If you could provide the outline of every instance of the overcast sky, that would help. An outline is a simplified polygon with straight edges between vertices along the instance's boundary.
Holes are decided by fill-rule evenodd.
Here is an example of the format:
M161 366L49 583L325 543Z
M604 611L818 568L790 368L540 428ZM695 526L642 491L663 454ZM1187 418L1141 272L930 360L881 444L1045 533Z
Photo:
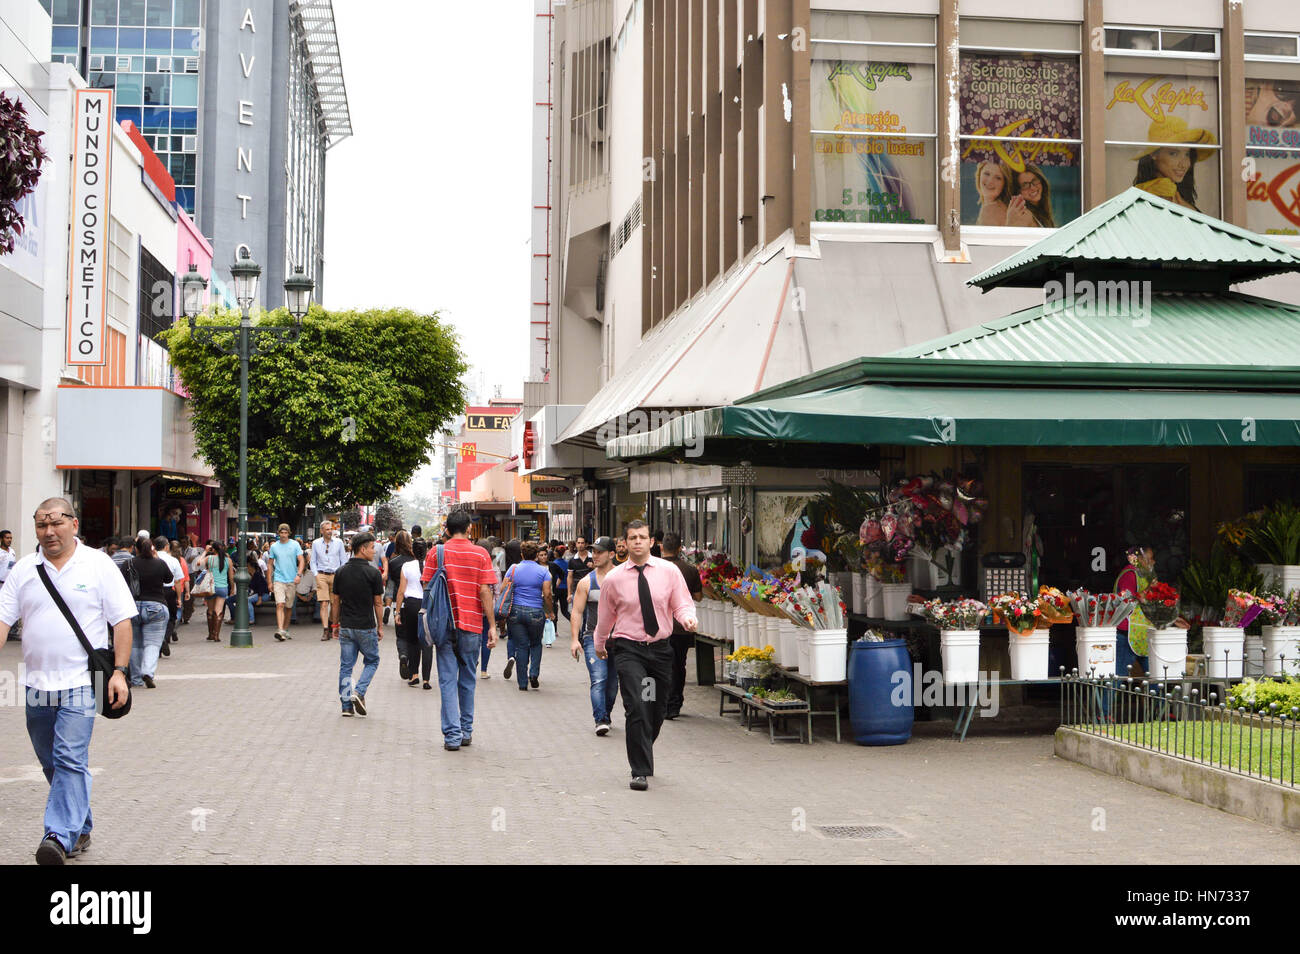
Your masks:
M333 0L353 133L327 152L324 305L332 309L402 306L421 312L439 311L458 331L468 363L483 376L487 397L499 383L506 397L520 397L528 359L531 126L532 4L527 0L492 0L491 4L388 0ZM424 471L411 487L427 491Z

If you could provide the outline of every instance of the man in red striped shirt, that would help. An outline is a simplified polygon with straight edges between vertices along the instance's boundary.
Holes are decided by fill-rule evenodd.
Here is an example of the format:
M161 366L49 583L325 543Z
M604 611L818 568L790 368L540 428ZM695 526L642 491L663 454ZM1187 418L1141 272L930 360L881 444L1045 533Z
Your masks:
M488 648L495 648L499 636L493 609L493 587L497 579L488 553L468 539L471 519L467 511L455 511L448 516L445 525L449 538L443 546L448 589L457 638L435 647L441 699L441 716L445 750L452 751L471 744L475 694L484 618L488 623ZM426 556L421 579L426 586L438 568L438 546L431 545Z

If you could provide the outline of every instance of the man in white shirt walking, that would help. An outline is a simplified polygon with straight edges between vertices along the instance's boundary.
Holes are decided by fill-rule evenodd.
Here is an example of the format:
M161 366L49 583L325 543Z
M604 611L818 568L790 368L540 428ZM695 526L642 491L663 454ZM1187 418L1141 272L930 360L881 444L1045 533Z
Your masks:
M315 575L317 600L320 608L323 631L321 641L329 641L331 637L330 615L333 590L334 575L348 561L342 541L333 536L334 528L332 523L327 520L321 523L321 537L312 542L310 561L310 566Z
M79 525L69 501L56 497L42 501L34 516L35 528L41 551L18 560L0 592L0 647L4 644L15 621L24 621L23 656L26 673L26 722L29 736L50 787L44 818L45 834L35 854L38 864L55 865L89 847L91 829L89 747L96 712L95 686L90 673L88 655L40 578L38 567L42 566L90 643L96 649L107 648L112 627L115 669L105 688L110 706L117 709L126 702L132 635L131 621L138 611L128 585L110 557L76 540Z
M2 588L9 572L18 560L12 548L12 532L8 530L1 530L0 535L0 588Z

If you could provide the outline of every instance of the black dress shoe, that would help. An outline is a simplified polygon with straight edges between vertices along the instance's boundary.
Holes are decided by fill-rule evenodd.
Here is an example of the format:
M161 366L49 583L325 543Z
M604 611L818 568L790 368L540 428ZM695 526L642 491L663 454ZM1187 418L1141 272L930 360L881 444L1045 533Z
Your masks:
M38 865L46 866L63 865L67 856L65 850L59 841L52 835L47 835L35 852L35 859Z
M644 791L648 789L648 781L646 776L638 776L634 775L630 782L630 789L638 791Z
M531 687L535 689L539 688L539 681L537 677L529 677L529 683Z
M145 685L149 688L156 688L155 680L151 676L147 675L142 675L141 677Z
M461 745L454 745L449 742L444 742L444 749L448 751L458 751Z
M166 657L170 657L170 651L168 643L164 642L160 648L160 655Z

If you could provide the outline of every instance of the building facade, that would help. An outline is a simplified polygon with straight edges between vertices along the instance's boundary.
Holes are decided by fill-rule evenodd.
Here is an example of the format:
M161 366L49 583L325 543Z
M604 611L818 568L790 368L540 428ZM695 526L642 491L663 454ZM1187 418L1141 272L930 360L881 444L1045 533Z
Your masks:
M1300 169L1300 39L1292 5L1281 0L1155 2L1136 8L1108 0L1052 0L1031 10L1004 0L581 0L561 5L537 0L535 62L534 267L529 330L534 346L523 416L546 438L524 470L572 477L599 533L614 529L638 509L658 523L665 508L691 513L692 538L725 537L698 529L714 519L738 539L741 516L707 517L732 489L821 484L815 470L696 467L687 453L679 462L618 466L602 453L609 439L657 427L689 409L716 406L859 356L883 355L971 328L1042 301L1042 289L1007 288L986 296L964 284L972 276L1133 186L1242 227L1288 240L1300 231L1300 213L1288 185ZM1252 292L1286 301L1300 301L1295 275L1253 282Z
M298 267L315 280L318 299L323 287L325 152L352 132L330 0L224 2L208 0L40 0L52 19L52 59L74 66L93 88L114 88L117 120L133 122L176 182L176 200L212 244L217 262L230 263L239 247L246 244L263 267L263 305L276 308L283 282Z

